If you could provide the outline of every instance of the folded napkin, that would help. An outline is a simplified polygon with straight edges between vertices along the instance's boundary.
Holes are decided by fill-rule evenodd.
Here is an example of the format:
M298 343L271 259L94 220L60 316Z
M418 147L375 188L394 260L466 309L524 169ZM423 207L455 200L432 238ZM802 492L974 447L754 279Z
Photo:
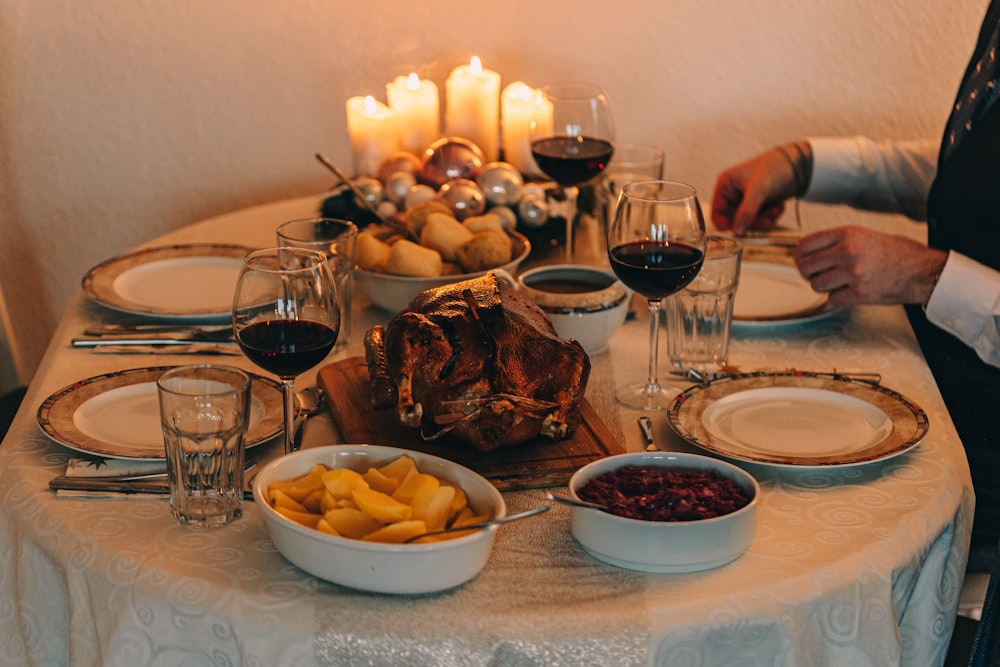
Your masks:
M50 481L50 487L61 497L122 497L135 496L168 498L169 494L164 461L151 461L92 458L71 458L67 464L65 474ZM105 488L70 488L75 484L97 479L101 478L101 485ZM154 475L150 478L118 482L114 482L116 477Z

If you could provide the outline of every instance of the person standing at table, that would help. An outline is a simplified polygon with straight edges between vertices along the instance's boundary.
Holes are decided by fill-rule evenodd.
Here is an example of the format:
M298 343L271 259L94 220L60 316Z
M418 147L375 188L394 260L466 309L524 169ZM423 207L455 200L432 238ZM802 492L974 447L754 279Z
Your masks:
M876 141L865 138L810 138L782 145L720 172L712 199L713 224L741 235L749 230L773 228L786 200L794 196L817 202L846 204L860 209L899 213L928 224L928 244L851 225L803 235L795 251L796 265L815 290L828 293L831 306L858 304L903 304L964 445L977 498L969 569L985 570L1000 539L1000 307L1000 102L1000 0L991 0L942 139L904 142Z

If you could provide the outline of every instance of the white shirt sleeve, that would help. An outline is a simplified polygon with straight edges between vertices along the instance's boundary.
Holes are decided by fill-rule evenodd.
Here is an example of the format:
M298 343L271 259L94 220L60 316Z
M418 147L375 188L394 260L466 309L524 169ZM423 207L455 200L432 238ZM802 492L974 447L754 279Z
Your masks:
M939 142L932 140L878 142L860 136L839 138L808 138L813 154L813 170L809 186L803 198L808 201L849 205L858 209L900 213L914 220L926 221L926 207L929 190L935 176Z
M1000 368L1000 273L952 250L949 255L937 284L932 293L925 310L929 321L952 334L974 349L982 361Z

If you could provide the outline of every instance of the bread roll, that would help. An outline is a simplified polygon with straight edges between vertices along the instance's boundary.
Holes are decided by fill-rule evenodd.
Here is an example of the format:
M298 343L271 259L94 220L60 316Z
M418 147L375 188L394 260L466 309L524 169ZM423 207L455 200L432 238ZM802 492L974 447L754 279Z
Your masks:
M401 240L392 245L390 254L386 263L386 273L403 276L436 277L441 274L442 266L442 259L439 253L434 250L427 248L408 240Z
M475 232L486 230L492 230L500 232L504 232L504 226L501 217L494 213L487 213L479 216L475 216L465 219L463 223L470 231Z
M473 232L453 217L441 213L431 212L428 216L420 236L420 244L437 251L445 261L456 261L458 248L473 237Z
M383 271L391 251L391 246L387 243L380 240L372 234L363 232L357 235L357 265L362 269L370 271Z
M430 213L442 213L453 217L453 214L449 206L443 201L437 199L433 199L418 203L404 213L404 220L408 233L413 240L419 239L424 226Z
M457 252L459 261L466 272L473 272L482 271L498 267L509 262L511 258L511 242L506 233L493 230L484 230L475 233L472 239L460 246Z

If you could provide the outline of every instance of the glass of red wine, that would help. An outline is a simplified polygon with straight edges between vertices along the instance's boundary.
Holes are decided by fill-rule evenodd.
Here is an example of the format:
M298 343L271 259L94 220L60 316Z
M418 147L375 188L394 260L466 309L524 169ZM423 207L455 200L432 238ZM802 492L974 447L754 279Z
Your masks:
M612 269L622 282L648 300L650 326L649 343L649 367L647 381L622 386L616 393L617 400L624 405L641 410L666 410L673 397L661 387L658 378L658 343L662 299L680 290L693 280L702 266L705 248L705 222L696 191L693 187L679 182L657 180L633 182L625 185L620 193L608 234L608 254Z
M340 331L340 311L335 282L324 255L314 250L282 247L257 250L246 255L235 289L232 316L235 337L244 355L256 365L277 376L282 384L283 392L285 454L294 450L295 378L323 361L333 348Z
M613 153L615 137L614 126L606 92L600 86L583 82L563 82L545 86L541 91L541 96L530 126L530 138L532 155L540 170L564 190L566 197L566 260L573 261L573 227L576 215L577 187L596 179L610 162Z

